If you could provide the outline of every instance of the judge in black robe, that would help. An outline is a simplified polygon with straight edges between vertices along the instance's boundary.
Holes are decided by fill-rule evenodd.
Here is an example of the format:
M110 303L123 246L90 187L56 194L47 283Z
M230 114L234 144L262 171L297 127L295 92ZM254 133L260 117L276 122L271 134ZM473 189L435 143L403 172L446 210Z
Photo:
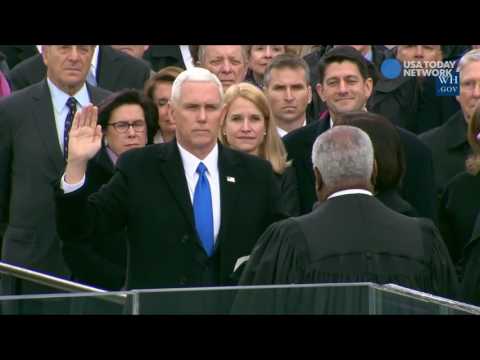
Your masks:
M331 141L327 146L319 147L314 144L314 152L320 156L328 149L332 152L332 160L337 163L343 176L327 186L323 179L330 176L325 168L320 173L318 162L315 163L316 187L320 203L310 214L285 220L271 225L259 239L242 274L240 285L345 283L358 282L390 283L450 298L457 297L457 281L455 271L449 255L437 229L430 220L405 216L388 208L371 195L372 185L370 179L363 180L347 169L356 161L360 150L353 148L345 156L341 155L343 143L339 141L334 146ZM319 288L315 290L291 291L275 297L273 292L257 301L254 293L242 292L234 305L233 312L262 312L268 302L277 312L315 312L330 313L334 310L357 313L365 299L358 291L354 300L347 290L341 297L337 291L330 292L333 298ZM345 130L365 132L352 127L338 126L321 135L316 142L325 141L325 135L335 138L339 134L345 136ZM373 180L376 173L375 166L369 165ZM358 141L352 137L352 143Z

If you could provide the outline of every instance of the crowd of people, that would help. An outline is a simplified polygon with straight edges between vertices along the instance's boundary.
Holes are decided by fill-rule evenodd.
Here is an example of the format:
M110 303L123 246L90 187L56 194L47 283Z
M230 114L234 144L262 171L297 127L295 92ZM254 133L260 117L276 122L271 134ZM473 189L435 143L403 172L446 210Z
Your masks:
M201 286L354 282L392 283L480 306L480 196L476 195L480 169L480 50L477 45L247 45L1 45L0 50L0 217L1 261L107 290ZM388 58L419 63L454 61L459 75L459 95L437 97L434 77L387 76L381 67ZM2 282L3 290L21 294L43 291L32 284L19 285L6 277Z

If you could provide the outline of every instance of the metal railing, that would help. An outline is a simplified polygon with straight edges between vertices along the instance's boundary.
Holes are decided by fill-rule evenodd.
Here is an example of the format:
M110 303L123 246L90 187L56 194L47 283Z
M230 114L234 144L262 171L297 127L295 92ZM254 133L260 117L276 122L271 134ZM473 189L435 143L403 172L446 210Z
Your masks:
M127 298L127 294L110 294L105 290L100 289L48 275L35 271L16 266L2 262L0 262L0 273L1 273L21 279L30 281L42 285L69 292L74 292L81 293L85 292L92 293L105 293L106 295L100 298L123 305L126 303Z

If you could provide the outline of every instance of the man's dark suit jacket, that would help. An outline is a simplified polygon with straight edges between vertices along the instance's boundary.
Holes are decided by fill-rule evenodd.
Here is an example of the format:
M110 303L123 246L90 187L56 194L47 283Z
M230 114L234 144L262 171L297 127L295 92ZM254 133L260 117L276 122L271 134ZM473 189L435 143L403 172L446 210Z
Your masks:
M463 265L460 261L462 258L464 249L471 239L477 216L480 210L480 174L475 176L465 172L461 172L452 178L446 187L440 202L439 221L440 231L455 264L459 266L459 273L461 274Z
M150 77L150 67L142 60L138 59L114 49L109 46L101 45L99 49L98 61L96 78L98 87L114 92L128 88L143 90L144 84ZM40 53L22 62L10 71L10 77L14 90L18 90L39 82L46 77L46 67Z
M61 252L59 239L57 235L54 208L54 182L63 174L65 163L58 139L52 102L47 82L45 80L20 91L0 101L0 223L8 224L3 239L2 260L11 264L60 276L68 274ZM97 104L111 93L101 89L87 86L91 102Z
M402 142L404 146L406 158L406 171L400 193L405 199L409 203L415 208L420 216L427 217L435 221L435 205L434 182L432 156L428 148L413 134L401 128L397 127ZM311 211L313 205L316 200L315 181L311 156L312 148L315 141L318 136L330 128L330 120L329 116L325 116L324 118L305 127L295 130L288 134L283 138L288 154L289 159L293 159L293 165L296 169L300 200L300 210L301 214L305 214Z
M145 52L143 58L150 63L153 70L157 72L163 68L170 66L174 66L186 69L181 52L179 45L150 45L149 49Z
M66 262L72 273L72 279L77 282L103 289L110 290L120 290L125 282L127 242L127 235L125 229L121 230L112 234L81 242L63 242L62 251ZM88 195L98 191L100 187L108 182L114 174L114 166L109 156L105 147L104 146L88 164L86 175L87 181L86 186Z
M362 194L352 194L332 198L322 203L307 215L291 218L273 224L259 239L242 275L239 285L296 284L304 284L350 282L372 282L380 284L392 283L450 298L456 298L458 284L454 268L446 248L437 229L429 219L407 217L387 207L374 197ZM318 309L316 302L323 302L325 306L339 306L339 304L329 304L323 296L313 298L313 305ZM345 305L357 301L345 296L339 299Z
M262 159L232 150L219 145L219 170L221 209L221 224L213 255L208 257L195 231L193 211L182 162L176 141L168 143L153 145L129 151L122 155L117 163L116 171L111 181L98 192L87 199L84 187L66 195L59 188L56 201L59 233L64 241L79 241L128 227L128 251L126 288L130 289L229 284L237 259L249 255L257 239L268 225L282 217L279 211L279 190L270 164Z
M448 183L455 175L465 170L465 161L467 157L471 152L466 136L467 132L467 125L462 111L457 111L446 123L439 127L433 129L420 135L420 139L429 147L432 152L435 172L435 185L437 193L440 197Z
M0 52L3 52L7 59L8 68L12 69L19 63L33 56L38 54L38 50L36 45L0 45Z

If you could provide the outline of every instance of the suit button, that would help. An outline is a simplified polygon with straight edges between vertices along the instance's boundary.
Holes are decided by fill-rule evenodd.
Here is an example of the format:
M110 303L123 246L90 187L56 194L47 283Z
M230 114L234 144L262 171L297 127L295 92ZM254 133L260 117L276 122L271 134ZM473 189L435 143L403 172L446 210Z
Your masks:
M187 282L187 278L184 276L182 276L179 281L180 286L181 285L185 285Z
M370 252L366 252L365 255L366 259L368 260L372 260L373 256L374 255Z
M188 242L189 237L188 235L184 235L181 240L182 243L185 244Z

